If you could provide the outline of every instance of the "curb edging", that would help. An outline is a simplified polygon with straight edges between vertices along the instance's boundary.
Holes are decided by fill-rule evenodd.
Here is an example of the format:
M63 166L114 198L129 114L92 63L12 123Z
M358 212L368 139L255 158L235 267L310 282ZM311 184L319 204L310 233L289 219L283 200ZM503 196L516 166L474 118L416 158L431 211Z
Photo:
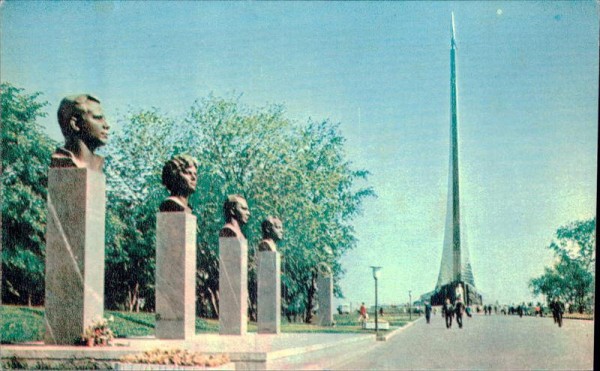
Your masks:
M376 336L376 341L386 341L395 336L406 329L412 326L417 322L420 321L420 320L425 317L419 317L419 318L413 321L409 322L405 325L387 334L383 335Z

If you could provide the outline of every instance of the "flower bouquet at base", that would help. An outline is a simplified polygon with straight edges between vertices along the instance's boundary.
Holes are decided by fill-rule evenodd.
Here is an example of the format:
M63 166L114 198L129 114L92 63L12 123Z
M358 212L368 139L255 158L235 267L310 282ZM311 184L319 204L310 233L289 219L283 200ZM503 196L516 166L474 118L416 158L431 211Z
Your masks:
M114 320L113 316L106 318L100 318L93 321L90 325L86 327L82 336L82 341L83 345L92 346L106 346L110 345L110 341L114 338L114 334L110 328L109 329L108 323Z

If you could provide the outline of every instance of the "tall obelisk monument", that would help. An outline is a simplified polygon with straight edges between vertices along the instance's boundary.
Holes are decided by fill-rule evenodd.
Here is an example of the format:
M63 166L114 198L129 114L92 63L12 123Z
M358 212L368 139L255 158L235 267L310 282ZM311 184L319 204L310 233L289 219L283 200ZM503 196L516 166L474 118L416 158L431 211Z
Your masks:
M455 30L454 13L452 13L452 32L450 56L451 78L451 114L451 165L450 169L451 183L452 188L450 193L452 202L452 229L453 241L452 245L453 259L453 277L455 281L460 281L462 268L461 259L461 230L460 220L459 175L458 142L458 113L457 96L456 73L456 45Z
M454 287L460 282L465 286L468 301L475 303L481 300L476 291L470 262L468 249L465 242L461 216L458 138L458 95L456 65L457 50L455 20L452 12L451 26L450 71L450 153L447 218L441 265L437 283L432 300L432 304L441 304L446 297L453 298Z

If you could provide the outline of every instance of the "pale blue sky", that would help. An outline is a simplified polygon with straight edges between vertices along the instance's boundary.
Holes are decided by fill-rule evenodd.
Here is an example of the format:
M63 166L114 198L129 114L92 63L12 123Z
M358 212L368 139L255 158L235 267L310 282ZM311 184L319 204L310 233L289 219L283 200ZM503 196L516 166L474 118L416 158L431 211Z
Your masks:
M257 107L269 103L285 103L288 115L304 123L308 117L338 121L347 140L347 155L356 167L372 171L370 181L380 197L366 202L363 214L355 222L359 245L342 260L348 272L340 283L347 297L343 302L373 302L373 285L369 265L383 265L379 301L386 303L407 302L409 289L415 297L434 288L439 270L445 223L449 140L449 68L450 12L455 11L458 45L459 117L462 202L475 280L485 299L511 303L530 299L527 282L553 260L546 248L558 226L596 214L598 63L598 10L595 1L583 2L195 2L3 2L1 12L1 79L31 91L42 91L51 105L44 123L53 139L62 140L55 118L58 103L63 96L86 91L100 96L109 119L129 109L156 107L174 116L183 114L197 97L243 93L243 102Z

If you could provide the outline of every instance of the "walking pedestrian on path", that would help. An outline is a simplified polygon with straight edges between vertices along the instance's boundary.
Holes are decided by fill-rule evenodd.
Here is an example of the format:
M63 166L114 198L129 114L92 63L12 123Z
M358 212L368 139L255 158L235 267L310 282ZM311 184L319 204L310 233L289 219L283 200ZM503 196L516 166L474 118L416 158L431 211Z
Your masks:
M465 308L465 312L468 317L472 317L471 312L471 308L472 307L468 306Z
M554 320L554 322L558 324L559 327L562 327L562 322L564 310L564 305L560 300L559 298L555 297L551 303L551 309L553 314Z
M431 316L432 308L432 307L429 301L426 301L425 304L425 313L426 321L429 325Z
M368 315L367 310L365 306L365 303L363 302L359 310L360 315L358 321L361 323L366 322L368 319Z
M446 298L446 301L442 308L442 313L445 318L446 324L447 329L451 328L452 323L452 319L454 312L454 308L452 304L451 303L449 298Z
M524 302L523 304L518 306L517 311L520 318L522 318L524 310Z
M455 303L456 321L460 329L463 325L462 316L463 318L464 304L464 300L463 302L464 295L464 291L462 287L462 284L459 282L456 287L455 292Z

